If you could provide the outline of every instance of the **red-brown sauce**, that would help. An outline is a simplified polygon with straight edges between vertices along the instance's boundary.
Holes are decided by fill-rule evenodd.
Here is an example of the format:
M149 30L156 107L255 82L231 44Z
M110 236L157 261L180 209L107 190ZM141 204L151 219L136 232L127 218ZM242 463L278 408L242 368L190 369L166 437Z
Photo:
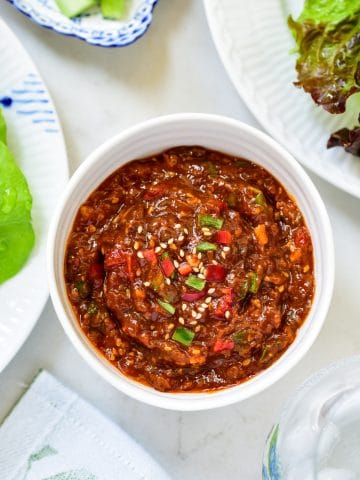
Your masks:
M162 391L197 391L218 389L241 383L272 364L291 344L310 310L314 293L313 250L310 235L299 208L279 182L267 171L251 162L199 147L177 147L149 158L133 161L118 169L99 186L79 209L69 236L65 259L65 276L68 296L82 329L97 349L124 374Z

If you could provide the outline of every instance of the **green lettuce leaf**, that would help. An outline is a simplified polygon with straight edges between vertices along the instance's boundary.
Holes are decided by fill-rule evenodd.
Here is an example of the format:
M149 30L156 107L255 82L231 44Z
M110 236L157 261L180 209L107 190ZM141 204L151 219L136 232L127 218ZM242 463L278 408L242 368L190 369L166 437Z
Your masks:
M35 238L31 222L31 216L32 198L25 178L18 166L17 166L9 149L4 143L0 141L0 283L1 283L13 276L20 270L27 260L34 245Z
M346 106L346 102L349 96L360 91L360 0L306 0L301 14L296 21L290 16L288 20L288 24L293 34L297 44L298 56L296 67L298 79L295 85L301 87L312 96L313 100L327 111L331 113L344 113Z

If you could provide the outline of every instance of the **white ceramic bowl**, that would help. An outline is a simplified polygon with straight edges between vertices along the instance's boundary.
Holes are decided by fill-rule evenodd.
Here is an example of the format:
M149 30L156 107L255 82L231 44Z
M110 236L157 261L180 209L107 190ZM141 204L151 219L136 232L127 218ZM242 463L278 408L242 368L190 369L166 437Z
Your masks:
M166 116L153 119L130 128L111 139L92 153L74 174L61 200L51 225L48 243L48 269L51 296L58 316L67 334L80 354L96 372L119 390L136 399L163 408L188 411L208 409L227 405L247 398L261 391L282 377L303 357L315 340L325 320L332 294L334 278L334 253L331 227L325 207L315 187L305 172L292 156L267 135L251 127L233 119L213 115L188 113ZM148 156L178 145L199 145L248 159L264 167L276 177L296 199L310 229L314 247L316 286L316 292L311 310L292 345L271 367L242 384L212 393L163 393L141 384L123 375L95 350L81 330L73 313L67 297L64 280L64 253L68 235L78 208L106 177L128 161Z

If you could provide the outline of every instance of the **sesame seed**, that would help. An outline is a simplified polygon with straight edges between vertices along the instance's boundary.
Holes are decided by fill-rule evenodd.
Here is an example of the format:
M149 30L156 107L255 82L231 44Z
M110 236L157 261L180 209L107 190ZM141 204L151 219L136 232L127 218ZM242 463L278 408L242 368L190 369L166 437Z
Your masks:
M166 339L164 340L168 340L170 338L170 334L168 333L167 333L164 338Z
M177 268L179 267L179 264L177 260L174 260L173 263L176 269Z
M136 271L136 276L140 276L141 274L141 270L139 267Z
M199 325L197 325L194 330L197 334L201 329L201 326Z
M171 323L167 326L167 330L172 330L173 329L175 325L172 323Z
M210 288L208 291L209 294L211 294L215 292L215 288Z
M200 251L197 256L199 260L200 259L202 258L202 254Z
M210 231L207 227L203 227L202 230L202 231L204 234L209 233L210 233Z
M192 252L193 255L197 254L196 253L196 247L193 247Z
M278 290L281 294L283 292L285 288L284 285L282 285L278 287Z
M166 249L167 248L167 244L165 243L160 243L161 248Z
M226 259L226 254L223 250L221 253L221 257L224 259Z
M212 260L212 264L214 265L218 265L218 262L216 260Z
M181 234L180 236L179 234L178 241L180 241L180 242L184 240L184 235Z
M201 307L205 309L208 308L209 305L207 303L203 303L202 302Z
M199 267L198 265L199 269L202 269L204 265L203 262L200 262Z
M141 244L137 241L135 241L134 245L134 249L137 250L139 249L140 245Z
M130 297L130 289L127 288L126 291L126 296L129 297Z
M230 251L230 247L228 246L224 246L223 249L223 251L227 252Z
M158 245L155 249L155 253L160 253L161 249L160 245L159 247Z
M174 239L172 238L170 238L167 243L170 245L174 242Z
M206 312L205 311L205 308L203 307L198 307L198 311L202 313Z
M194 267L193 270L196 274L197 273L199 272L199 269L196 267Z
M171 280L168 278L166 278L165 281L167 285L171 285Z
M212 232L208 231L207 232L203 232L204 236L212 236Z
M179 253L180 257L182 257L182 259L185 255L185 252L181 249Z
M143 252L142 251L138 251L137 254L138 258L142 258L140 259L144 258Z
M192 317L195 318L196 318L197 314L198 313L194 310L192 310L191 313Z
M197 320L201 319L202 315L203 314L199 313L196 315L196 318Z
M146 287L149 287L150 286L150 282L147 281L142 284Z
M197 276L199 277L197 278L204 279L205 279L205 276L201 273L200 272Z
M188 235L189 232L187 228L184 228L183 230L186 235Z
M193 321L189 322L190 325L196 325L199 323L195 320L191 320Z
M171 351L172 349L172 347L170 346L164 346L164 350L167 351Z
M187 308L187 306L184 302L182 305L182 309L184 312Z
M147 234L147 238L150 239L152 238L152 235L149 231Z
M182 226L179 224L175 224L175 226L173 226L177 229L178 229Z
M231 314L229 310L228 309L225 313L225 318L228 319L229 319Z
M208 297L205 299L205 303L207 304L211 303L212 299L212 297ZM209 292L207 293L211 293L213 292Z
M185 323L185 321L183 317L179 317L178 320L180 324L184 325Z
M137 230L138 234L141 234L143 230L143 227L140 225Z

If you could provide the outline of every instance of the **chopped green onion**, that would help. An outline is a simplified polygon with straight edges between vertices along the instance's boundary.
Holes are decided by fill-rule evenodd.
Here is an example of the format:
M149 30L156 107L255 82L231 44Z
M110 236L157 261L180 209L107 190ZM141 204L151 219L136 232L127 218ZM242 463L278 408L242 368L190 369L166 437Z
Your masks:
M237 344L239 344L243 343L246 337L246 330L241 330L239 331L234 333L232 336L233 341Z
M170 258L170 254L168 252L164 252L164 254L163 252L160 258L162 260L167 259L165 258Z
M91 301L88 306L87 310L87 314L91 315L95 315L98 311L98 307L95 301Z
M235 161L235 165L238 167L249 167L251 164L251 162L247 160L243 159L238 159Z
M209 161L205 163L207 164L206 165L207 169L210 176L214 176L218 174L218 170L217 166L213 163Z
M195 333L188 329L184 327L180 327L175 330L175 331L172 336L172 339L186 346L188 346L192 343L194 336L195 338Z
M240 288L239 293L239 299L242 300L245 298L249 290L249 279L246 278Z
M267 203L266 202L265 195L261 192L257 194L254 201L258 205L265 207Z
M169 303L165 302L161 300L158 300L158 304L166 311L172 315L174 314L176 310L174 306Z
M189 275L189 276L185 282L186 285L199 291L203 290L205 286L206 282L206 280L199 278L193 275Z
M217 245L209 242L201 242L196 246L197 251L201 252L212 251L217 250Z
M266 361L269 353L269 347L267 346L265 346L262 351L262 353L260 357L259 361L262 362Z
M257 293L257 292L259 288L259 280L258 275L254 272L249 272L248 276L249 280L249 291L252 293Z
M212 227L216 229L221 229L222 226L224 222L224 219L219 217L215 217L210 215L204 214L200 214L198 218L200 226L203 227Z
M84 299L88 297L90 293L88 284L84 281L78 281L77 283L76 281L75 287L77 290L80 297L80 298Z
M229 207L234 208L236 205L236 196L234 192L230 192L228 196L227 201Z

